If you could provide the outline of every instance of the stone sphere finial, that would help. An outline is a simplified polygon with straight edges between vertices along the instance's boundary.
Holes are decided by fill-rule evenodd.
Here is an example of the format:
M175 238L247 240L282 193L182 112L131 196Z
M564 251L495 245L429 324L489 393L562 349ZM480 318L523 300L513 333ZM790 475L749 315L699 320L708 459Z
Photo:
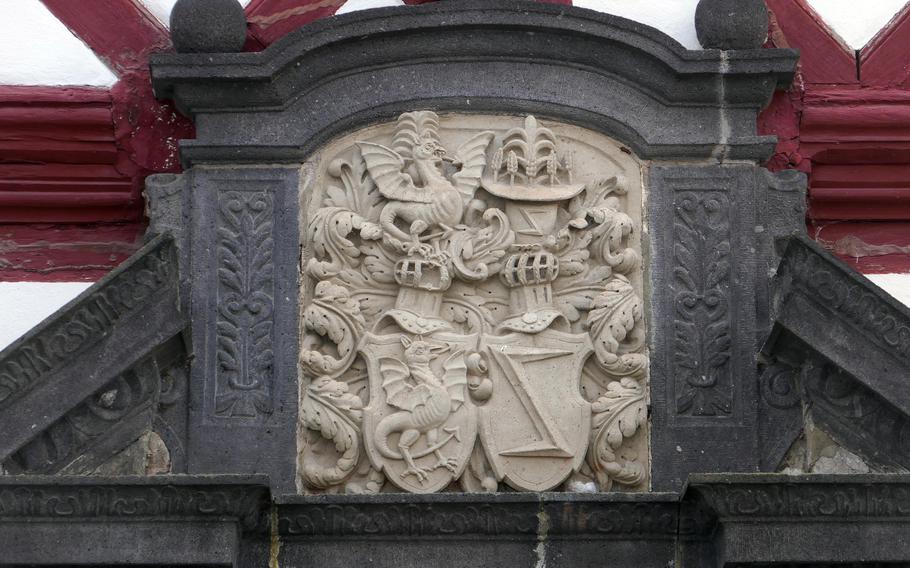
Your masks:
M705 49L731 50L736 49L759 49L767 38L768 22L768 11L764 0L700 0L697 6L695 16L695 24L698 40Z
M177 0L170 17L170 30L173 45L178 53L225 53L241 51L246 39L246 20L243 8L237 0Z

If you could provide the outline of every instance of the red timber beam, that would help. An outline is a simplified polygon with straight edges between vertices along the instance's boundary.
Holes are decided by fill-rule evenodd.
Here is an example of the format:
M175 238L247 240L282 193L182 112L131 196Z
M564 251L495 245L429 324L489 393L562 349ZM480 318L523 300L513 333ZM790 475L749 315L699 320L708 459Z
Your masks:
M169 106L153 99L147 68L150 53L170 49L168 32L137 3L130 0L94 0L82 3L69 0L43 0L45 6L106 63L120 79L111 89L75 87L0 87L0 281L96 280L136 250L144 228L142 191L144 178L150 173L179 170L176 140L193 137L192 125Z
M768 164L773 170L792 166L809 173L809 234L864 272L910 272L910 143L910 91L907 82L910 71L910 8L906 8L859 53L844 45L803 0L766 0L772 14L771 45L799 48L801 57L798 79L789 93L779 93L760 119L759 132L779 134L778 151Z

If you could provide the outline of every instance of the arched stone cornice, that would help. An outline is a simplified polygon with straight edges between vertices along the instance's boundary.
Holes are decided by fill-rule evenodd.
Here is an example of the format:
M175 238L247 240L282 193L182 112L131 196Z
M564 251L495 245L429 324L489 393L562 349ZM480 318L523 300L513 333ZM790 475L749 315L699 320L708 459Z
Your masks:
M426 108L443 111L510 112L519 109L600 130L629 146L638 156L662 159L764 159L773 149L773 138L755 135L756 114L767 104L774 90L787 87L795 69L796 53L790 50L690 51L657 30L625 19L577 8L513 0L492 3L472 0L411 7L371 10L323 20L297 30L262 52L233 54L165 54L152 58L152 76L157 96L172 99L197 122L198 139L183 143L183 159L188 162L297 162L331 138L358 127L389 119L409 109Z

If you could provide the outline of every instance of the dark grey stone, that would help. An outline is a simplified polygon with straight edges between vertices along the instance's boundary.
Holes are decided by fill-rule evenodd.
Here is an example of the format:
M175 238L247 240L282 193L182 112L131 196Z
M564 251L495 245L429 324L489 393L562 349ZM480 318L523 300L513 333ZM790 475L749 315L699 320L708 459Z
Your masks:
M89 566L112 565L173 566L240 566L239 558L243 557L250 568L266 567L268 560L261 547L251 547L241 555L242 536L268 533L268 480L260 477L121 477L109 478L85 477L0 476L0 566Z
M298 233L299 167L276 166L253 168L198 168L188 173L192 212L189 242L192 271L191 303L193 359L190 380L190 444L187 452L189 473L268 473L277 491L295 493L296 464L298 321L298 263L300 238Z
M652 166L649 175L650 260L649 264L652 427L652 486L658 490L679 490L689 473L713 471L748 472L758 470L756 439L756 375L755 348L756 304L755 285L768 276L756 270L760 253L756 241L756 166L739 164L718 166Z
M910 475L801 476L724 474L692 476L682 494L467 494L288 497L270 498L267 478L236 476L182 476L109 478L18 476L0 478L0 566L163 565L262 568L272 562L289 567L318 566L330 568L358 565L417 567L444 565L455 568L491 565L508 567L543 566L553 567L600 566L607 562L646 568L728 566L848 565L866 562L894 562L902 566L910 556Z
M863 276L851 269L806 236L792 238L774 281L773 312L775 323L806 344L817 353L883 397L905 414L910 413L910 394L905 385L910 372L910 310Z
M170 30L172 42L178 53L227 53L241 51L246 39L246 20L243 8L237 0L178 0L174 6L170 16Z
M696 8L695 19L696 32L700 43L705 49L738 50L760 48L766 39L768 31L768 10L763 0L700 0Z
M910 374L910 311L864 277L858 274L806 236L791 237L773 285L773 330L762 350L762 357L766 365L759 382L761 423L759 434L764 469L775 469L787 450L804 428L804 414L839 443L876 466L910 468L910 454L902 441L910 436L909 397L903 385Z
M771 277L775 274L789 237L805 233L807 179L804 173L793 170L786 170L774 173L762 168L755 170L758 176L755 199L757 204L758 224L754 227L755 237L759 252L757 269L759 273L755 288L757 316L757 348L761 347L771 330L770 309L770 287Z
M180 311L175 246L167 235L154 238L127 261L0 353L0 447L0 461L15 458L6 465L13 470L40 472L74 471L85 472L130 444L149 427L158 401L159 379L157 363L151 355L159 345L178 335L186 324L185 315Z
M278 559L282 566L304 566L314 564L329 567L363 564L382 566L420 567L441 565L468 568L479 564L501 566L589 566L606 558L621 558L627 566L664 567L675 561L675 539L679 528L678 496L671 494L626 495L518 494L472 495L468 494L390 495L370 496L334 496L289 498L278 505L278 531L283 545ZM386 545L376 547L377 538Z
M477 112L524 112L586 126L617 138L642 158L708 158L765 159L773 149L774 138L755 136L755 118L776 88L786 88L794 73L796 54L790 50L755 50L724 54L687 50L659 31L621 18L570 7L515 0L492 2L470 0L357 12L316 22L290 34L263 52L219 55L163 54L152 57L152 79L157 96L174 99L181 110L196 119L198 139L181 143L184 163L251 163L300 162L336 135L416 109ZM717 84L724 77L724 97L718 95Z
M910 557L910 541L907 537L910 519L910 478L902 475L868 475L808 476L766 475L706 475L690 478L683 509L693 506L691 501L700 501L715 514L718 528L714 533L715 566L839 566L854 563L894 562L904 566Z
M727 53L688 51L664 34L629 20L569 7L514 0L493 3L471 0L359 12L306 25L260 53L207 55L157 55L151 66L157 96L171 98L196 121L198 139L180 142L185 164L194 166L182 181L156 180L150 195L161 220L152 223L156 230L179 232L177 194L191 196L184 202L191 283L194 359L192 373L189 472L269 472L275 486L294 493L293 447L296 416L296 358L297 166L333 137L414 110L526 113L580 125L614 137L642 159L760 160L771 153L773 138L755 136L755 119L775 89L787 87L794 71L796 53L786 50L758 50ZM679 489L689 471L756 471L756 453L756 336L767 324L767 274L772 261L771 234L788 234L793 215L760 220L756 203L785 183L751 165L709 166L653 167L649 190L652 237L648 270L652 275L652 353L657 354L652 373L655 489ZM237 343L235 330L225 331L224 253L232 241L259 241L265 270L254 283L272 328L257 340L243 367L255 370L248 389L233 389L224 351ZM673 282L673 243L685 234L719 245L724 313L700 307L689 322L677 314L678 283ZM695 349L705 340L716 350L714 388L692 387L684 371L693 361L674 362L676 350ZM701 203L699 223L719 221L720 225L685 227L675 209L689 193L709 199ZM252 235L241 234L231 210L253 214ZM715 198L724 203L721 215L710 212ZM717 324L704 335L704 317ZM254 200L266 213L253 215ZM695 275L709 267L688 267ZM775 228L759 235L763 223Z

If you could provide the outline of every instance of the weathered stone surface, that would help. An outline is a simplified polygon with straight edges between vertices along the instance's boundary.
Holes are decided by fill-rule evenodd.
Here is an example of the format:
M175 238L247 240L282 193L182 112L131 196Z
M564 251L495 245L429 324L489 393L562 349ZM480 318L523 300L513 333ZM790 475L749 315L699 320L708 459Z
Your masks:
M297 306L299 250L299 167L199 168L186 174L191 202L188 253L192 267L190 278L193 360L190 371L188 473L268 473L273 483L285 491L294 492L297 401L298 310Z
M463 0L381 11L363 11L314 22L260 53L205 55L157 55L152 60L153 83L158 97L173 98L181 109L196 120L199 139L182 143L181 153L186 163L226 162L299 163L334 138L360 126L387 121L415 108L467 112L535 114L590 128L618 140L642 158L698 158L763 159L772 153L774 137L755 137L755 118L776 88L784 88L792 78L797 54L789 50L755 50L724 54L686 50L669 37L653 29L625 19L566 6L514 0L489 1ZM718 97L717 84L724 76L724 97Z
M679 490L688 473L710 471L757 471L758 461L754 436L757 406L753 391L756 380L755 349L756 287L767 279L764 268L757 270L757 257L763 253L757 244L756 167L742 164L717 166L652 166L649 173L650 279L650 320L654 328L651 335L652 465L653 488L657 490Z
M180 210L167 205L182 200L189 227L185 232L193 327L189 471L266 472L284 491L297 491L295 471L329 491L376 492L383 483L373 466L405 462L354 447L365 419L377 426L395 407L371 402L390 396L381 388L366 394L332 379L333 363L346 364L361 344L350 340L300 393L305 406L318 399L335 401L345 420L334 425L311 418L317 406L303 411L302 446L320 454L296 468L283 452L295 445L298 404L293 380L300 353L299 330L307 333L306 312L325 304L360 325L348 308L365 296L334 289L338 282L306 284L299 315L295 267L301 242L306 256L316 244L305 232L330 207L317 182L337 156L318 153L354 131L392 122L405 111L432 110L444 124L450 116L536 116L539 123L569 131L572 125L611 139L611 152L641 160L631 180L642 174L652 217L640 232L646 254L641 285L629 280L643 314L638 326L651 317L650 349L689 350L688 370L660 361L660 384L653 385L654 488L678 488L689 471L758 468L757 462L739 458L755 454L755 413L749 390L755 383L755 338L767 324L766 281L773 260L770 233L789 230L782 225L759 235L756 228L779 222L758 215L761 192L778 183L746 164L704 167L706 163L761 159L771 151L773 140L754 136L757 111L792 77L796 55L790 51L688 52L658 31L622 19L563 6L512 0L492 3L469 0L353 14L314 23L258 54L160 55L151 66L157 94L173 99L196 120L198 139L181 143L184 161L193 166L178 183L161 179L152 193L162 220L154 226L171 231ZM472 480L470 490L555 488L560 481L519 482L502 472L522 470L513 457L486 468L482 448L468 454L466 445L443 456L456 471L436 467L432 484L407 473L407 489L390 483L396 490L440 489L455 477ZM373 219L365 225L369 238L385 231L404 244L432 232L419 224L487 226L495 219L464 222L472 208L436 212L399 196L380 203L386 226ZM674 279L673 243L686 232L691 250L703 237L717 245L717 272L702 274L712 258L693 249L689 295L699 296L704 285L723 294L724 314L703 302L679 316L677 301L685 295L686 278ZM673 215L687 187L665 182L662 164L645 160L673 160L682 179L694 178L695 194L712 198L696 207L697 220ZM357 388L382 372L382 359L394 359L411 376L401 340L372 353L373 368L361 365ZM384 284L366 286L374 300L356 308L392 307L397 293L393 259L382 257L392 265ZM626 475L620 463L642 461L647 454L641 427L632 452L613 453L605 481ZM698 378L702 342L717 353L706 364L718 368L707 381ZM440 144L452 153L469 139L454 128L441 132ZM618 316L624 309L625 291L617 289L602 308ZM566 486L585 491L597 489L590 476L570 475ZM641 394L629 385L615 396L641 410ZM611 393L572 397L580 410ZM234 275L251 285L240 296L228 290ZM398 152L394 136L387 140L358 139ZM354 230L354 249L376 242ZM489 384L477 379L473 394L488 396ZM235 242L247 259L236 263L229 253ZM477 440L494 440L489 427L478 428ZM467 434L471 419L460 410L459 427ZM377 325L375 314L362 315L364 328ZM491 272L480 279L505 290ZM477 124L471 135L501 128ZM721 215L713 211L715 194L725 205ZM318 352L311 340L304 336L304 351ZM695 387L694 383L714 381L717 389ZM631 485L647 485L647 475L638 475ZM610 444L624 444L625 436L609 436ZM346 139L350 153L355 151L356 136ZM441 185L452 184L453 164ZM441 360L431 375L444 377ZM361 163L359 185L370 171ZM500 404L494 393L488 401L477 406ZM304 366L326 364L313 356ZM331 182L342 189L344 172ZM510 408L491 413L495 422ZM486 361L495 375L503 367ZM243 268L247 260L264 270ZM500 174L509 172L504 154ZM460 467L476 473L456 476Z
M763 0L700 0L696 8L695 19L696 32L700 44L706 49L735 50L760 48L767 38L768 24L768 10Z
M246 39L246 20L243 8L237 0L179 0L174 4L170 17L170 30L172 42L178 53L228 53L241 51Z
M270 498L266 478L235 476L172 476L153 478L0 477L0 565L153 565L263 567L269 565L300 567L316 564L330 568L366 563L407 568L442 564L456 568L484 565L568 567L619 559L627 566L698 568L716 566L854 565L875 562L905 562L910 555L906 534L910 524L910 477L874 474L825 476L749 475L695 476L682 494L516 494L472 495L461 494L357 496L331 495Z
M808 436L818 426L848 450L859 455L877 468L910 468L910 458L902 442L910 431L907 411L908 399L904 380L910 373L910 312L879 288L849 268L806 237L793 237L774 282L774 331L763 348L763 358L766 364L760 383L762 426L759 433L767 468L775 468L801 430ZM804 414L812 421L803 425Z
M172 239L159 235L124 264L0 353L0 429L5 433L0 442L0 457L8 471L87 473L134 441L151 427L160 391L159 369L153 354L156 348L181 332L187 321L178 304L177 263Z
M238 566L242 532L257 534L268 529L268 498L267 479L260 477L209 476L200 478L163 476L146 478L128 477L113 478L85 477L0 476L0 566L60 565L73 566L126 565ZM267 565L267 557L259 554L243 566L260 568Z
M527 118L444 114L422 111L403 114L397 122L348 135L304 166L316 174L301 190L308 212L302 322L305 333L299 361L304 372L300 471L303 484L312 490L337 490L352 484L376 492L387 479L390 488L421 493L441 490L458 480L465 491L495 491L500 481L517 490L542 491L558 488L571 476L571 487L647 489L647 359L642 304L641 239L642 166L613 141L580 128Z
M714 475L695 476L690 479L683 507L687 507L685 500L700 500L712 513L720 530L714 532L714 563L702 565L730 566L851 565L855 563L905 563L910 556L910 541L906 537L910 508L910 489L908 476L870 475L821 475L805 476L759 475L754 476Z

